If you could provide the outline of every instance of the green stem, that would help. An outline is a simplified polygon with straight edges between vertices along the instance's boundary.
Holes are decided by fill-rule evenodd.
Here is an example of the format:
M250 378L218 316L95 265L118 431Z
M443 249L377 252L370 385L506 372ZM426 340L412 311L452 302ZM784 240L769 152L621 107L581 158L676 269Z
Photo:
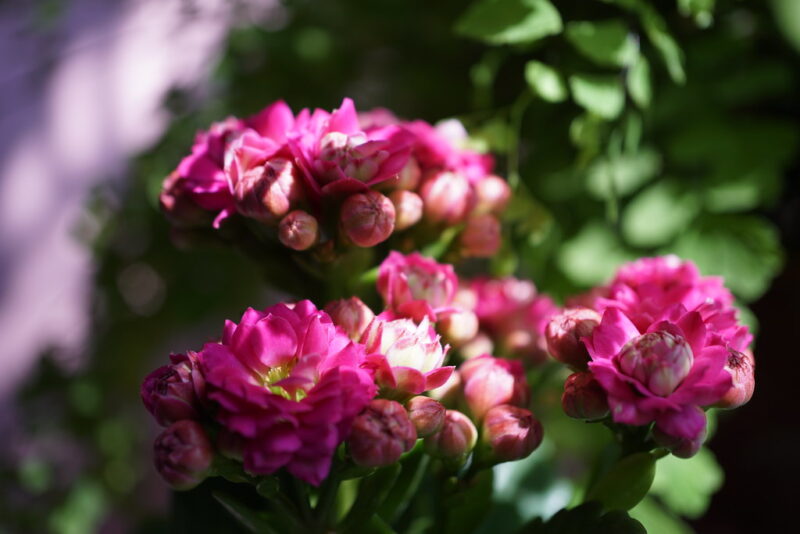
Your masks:
M315 509L316 523L320 532L328 532L333 522L331 517L341 481L334 469L331 469L331 473L322 485L317 503Z
M512 106L509 115L509 142L507 163L508 169L507 168L508 181L512 190L516 191L520 183L519 160L519 151L523 116L533 98L530 91L526 90L521 93Z

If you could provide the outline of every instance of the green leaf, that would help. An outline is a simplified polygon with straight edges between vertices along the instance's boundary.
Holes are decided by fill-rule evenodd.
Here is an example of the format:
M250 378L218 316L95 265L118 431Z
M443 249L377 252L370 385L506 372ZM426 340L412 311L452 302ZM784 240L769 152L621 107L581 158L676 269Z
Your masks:
M612 120L618 117L624 108L625 94L620 80L617 76L607 75L576 74L569 77L569 84L575 102L597 116L607 120Z
M593 485L587 493L585 501L598 501L608 510L629 510L641 501L647 494L653 482L656 470L656 458L648 452L641 452L624 457L620 460Z
M562 20L556 8L547 0L476 0L456 22L454 31L463 36L484 41L492 45L529 43L547 36L560 33L562 29Z
M574 508L561 510L546 522L539 517L526 525L520 530L520 534L576 534L581 533L604 534L648 534L640 522L630 517L626 512L617 510L604 513L602 507L599 503L592 502L583 504Z
M781 269L783 258L777 229L767 220L754 216L707 216L702 218L680 237L667 251L696 262L702 272L707 275L721 275L725 280L726 285L745 302L754 300L763 294L768 288L772 279Z
M689 225L697 215L700 209L700 201L694 193L686 190L675 181L665 180L652 185L640 193L629 202L623 212L621 222L622 233L628 243L641 247L653 247L667 244Z
M639 56L637 60L629 70L627 78L627 88L632 100L641 108L645 108L649 106L652 98L652 93L649 61L643 56Z
M628 26L622 20L614 19L602 21L576 21L568 23L565 32L566 39L582 54L599 65L623 67L633 64L637 58L639 53L636 41L630 34Z
M633 259L633 255L623 248L617 237L601 222L596 220L588 222L579 233L564 243L558 253L557 261L561 270L577 285L590 286L604 282L611 277L620 264Z
M448 496L442 504L447 511L445 534L458 534L471 531L480 524L491 508L493 487L493 473L491 469L482 470L470 480L459 482L465 486L459 488L453 494Z
M528 84L534 93L544 100L550 102L562 102L567 98L568 94L566 85L561 75L553 68L543 63L536 61L529 61L525 67L525 78Z
M251 508L245 505L229 495L221 492L214 492L213 496L242 526L255 533L265 533L270 534L278 532L271 523L266 515Z
M643 524L646 529L648 534L695 534L690 526L658 504L654 499L647 497L629 512L631 517L635 518Z
M696 455L688 459L681 459L671 455L664 458L659 462L658 470L651 489L652 494L656 495L673 511L679 515L694 519L701 517L707 509L712 496L722 485L724 474L711 451L702 447Z
M659 172L661 165L661 159L658 153L651 149L646 148L637 152L626 154L622 154L614 158L603 158L595 163L587 170L586 183L587 189L594 197L603 200L607 200L614 197L623 197L629 195L645 183L649 181Z

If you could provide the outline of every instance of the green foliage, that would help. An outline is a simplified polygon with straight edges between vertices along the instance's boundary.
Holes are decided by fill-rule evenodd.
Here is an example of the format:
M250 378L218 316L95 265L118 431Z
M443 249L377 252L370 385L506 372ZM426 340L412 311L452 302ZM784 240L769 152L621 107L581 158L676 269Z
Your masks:
M458 20L455 27L456 32L464 36L482 40L493 45L506 44L520 44L533 42L541 38L561 32L562 28L561 18L555 7L547 0L476 0Z
M575 74L569 77L569 85L575 102L590 112L606 120L612 120L618 117L624 108L625 98L625 93L620 77L611 75Z
M568 23L565 30L565 37L580 53L594 62L602 66L623 67L633 65L638 58L639 52L637 43L629 31L629 27L621 20L614 19L602 21L576 21Z
M724 474L711 451L703 447L696 455L688 459L681 459L670 455L659 461L658 468L652 487L651 493L659 498L673 511L682 516L694 519L703 515L710 504L711 496L722 486Z
M602 506L597 503L586 503L575 508L562 510L546 522L539 518L535 519L521 530L520 534L575 534L591 532L595 534L648 534L641 524L623 511L617 510L604 513Z
M656 459L650 452L641 452L624 457L612 466L610 470L603 474L595 484L590 488L585 497L585 501L599 501L606 510L630 510L646 496L653 482L656 471Z
M567 88L562 76L556 70L541 62L532 60L527 63L525 67L525 78L531 89L535 94L544 100L550 102L560 102L565 100L568 95Z

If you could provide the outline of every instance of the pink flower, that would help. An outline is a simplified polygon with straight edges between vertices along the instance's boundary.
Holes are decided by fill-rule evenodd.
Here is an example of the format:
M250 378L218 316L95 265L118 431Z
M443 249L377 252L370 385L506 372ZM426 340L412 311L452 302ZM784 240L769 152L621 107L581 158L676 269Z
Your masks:
M438 313L445 310L452 305L459 281L451 265L439 263L416 252L406 255L392 251L380 266L377 287L383 299L387 309L402 317L411 317L418 321L425 317L435 321Z
M460 366L459 371L463 385L464 397L472 415L476 421L480 421L491 408L504 404L508 404L521 407L526 407L530 399L530 392L522 365L520 361L496 358L489 355L483 355L467 361Z
M245 128L244 124L240 119L230 118L225 121L212 124L208 131L197 133L191 155L184 157L176 169L176 177L169 185L173 190L178 189L185 191L191 201L203 209L214 213L216 217L214 224L216 228L221 221L234 211L233 197L225 173L225 156L232 141L236 139Z
M312 112L304 108L296 117L292 131L288 136L289 146L303 172L309 193L315 200L327 194L363 192L373 186L398 174L405 165L410 155L412 138L408 132L395 124L363 131L360 126L352 99L345 98L339 108L331 113L318 109Z
M613 420L619 423L634 425L643 425L655 421L657 426L678 440L697 440L699 430L705 428L705 422L701 426L694 416L687 418L686 413L697 413L696 407L709 406L720 400L731 387L731 376L725 369L729 351L723 344L716 344L714 335L710 334L702 315L696 311L688 311L680 305L665 312L644 331L640 330L623 311L617 308L609 308L604 312L602 321L584 341L592 359L588 368L606 392Z
M270 474L283 467L293 475L316 486L327 476L335 448L348 436L353 419L376 393L370 372L361 368L365 355L363 346L354 343L335 326L327 314L318 310L308 301L302 301L292 306L281 304L259 311L247 309L239 324L227 321L221 343L207 343L197 357L206 380L207 397L216 404L215 418L226 430L241 436L244 468L254 474Z
M374 370L376 382L381 388L383 394L402 399L439 387L447 381L453 372L453 366L443 367L444 358L447 348L442 345L426 317L418 324L409 319L383 320L380 316L374 319L362 336L361 341L365 346L368 354L365 366Z
M447 121L435 127L421 120L403 124L405 128L414 134L415 140L413 155L424 169L434 168L439 170L456 172L464 176L471 183L475 183L485 176L491 173L494 164L493 157L460 147L467 139L466 131L459 121Z

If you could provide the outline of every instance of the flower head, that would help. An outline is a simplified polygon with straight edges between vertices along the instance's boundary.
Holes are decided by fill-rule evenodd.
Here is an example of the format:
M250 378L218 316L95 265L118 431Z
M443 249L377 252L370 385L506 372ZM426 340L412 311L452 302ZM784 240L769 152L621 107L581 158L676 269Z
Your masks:
M406 255L392 251L380 266L377 286L387 308L399 316L413 318L420 321L424 316L436 321L437 313L451 307L458 285L458 280L452 266L447 264L441 264L416 252Z

